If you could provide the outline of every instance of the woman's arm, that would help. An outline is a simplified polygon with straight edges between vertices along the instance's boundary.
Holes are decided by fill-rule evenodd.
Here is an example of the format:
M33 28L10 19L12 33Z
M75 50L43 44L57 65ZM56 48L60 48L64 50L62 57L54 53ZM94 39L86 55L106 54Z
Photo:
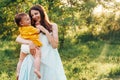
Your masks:
M34 56L35 52L35 47L36 47L32 41L31 40L27 40L20 37L20 35L16 38L16 42L20 43L21 44L25 44L29 45L30 49L30 51Z
M45 33L49 41L53 48L57 48L58 46L58 40L59 42L58 37L58 29L57 24L53 23L55 24L52 24L52 35L47 31L45 32L47 33Z
M47 30L42 26L36 26L39 27L42 32L45 33L48 39L48 40L52 46L53 48L57 48L58 46L58 31L57 24L53 23L55 24L52 24L52 36L51 33L47 32L49 31Z
M21 44L28 44L28 46L31 42L32 44L32 41L21 38L20 35L16 38L16 42L17 42Z

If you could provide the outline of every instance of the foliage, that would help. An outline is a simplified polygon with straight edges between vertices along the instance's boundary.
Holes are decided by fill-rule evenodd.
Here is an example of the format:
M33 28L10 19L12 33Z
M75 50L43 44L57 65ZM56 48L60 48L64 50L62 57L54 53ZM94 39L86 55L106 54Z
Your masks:
M14 15L19 12L28 12L29 8L33 5L36 4L40 3L38 4L44 5L45 9L46 10L51 21L57 23L58 25L59 30L60 46L63 47L65 40L69 34L68 35L68 31L74 32L74 35L72 35L72 38L76 37L76 42L79 36L80 38L84 37L85 35L78 34L77 29L82 30L80 29L84 29L83 25L84 26L88 28L88 33L92 35L94 40L95 37L102 39L106 38L106 40L111 40L111 38L117 40L117 39L113 37L117 35L119 38L118 34L115 33L116 30L119 31L119 24L120 26L119 19L119 10L116 8L119 8L119 2L112 1L113 7L112 7L105 3L110 3L109 1L105 1L85 0L77 1L79 0L68 0L65 2L66 1L56 0L44 0L46 1L40 0L31 0L33 1L27 0L1 0L0 3L1 3L0 8L0 24L1 22L0 27L1 29L0 34L0 38L3 40L8 40L16 38L16 37L19 33L18 34L18 29L15 23L14 22ZM100 14L101 15L97 16L98 13L94 14L93 13L96 7L100 5L101 5L103 9L103 10L107 11L110 10L112 11L112 15L111 12L100 12ZM88 37L88 38L93 39L89 37ZM87 37L87 35L85 36Z
M14 72L16 68L16 64L18 60L16 60L19 56L19 49L20 49L18 45L18 44L13 41L0 41L0 46L1 44L0 49L0 63L3 65L0 65L0 71L1 69L0 73L5 72L7 72L8 76L9 75L13 73L13 70Z
M29 8L33 5L36 4L40 4L44 6L47 13L51 21L57 23L59 30L59 39L60 43L59 47L60 53L65 70L68 80L90 80L88 79L95 80L115 80L119 79L120 71L119 65L120 57L119 51L120 52L119 46L120 41L120 34L119 36L120 30L120 12L119 8L120 6L120 2L115 2L118 0L0 0L0 40L1 38L0 45L0 65L0 71L1 69L0 76L0 80L15 80L15 70L17 62L19 56L19 52L20 46L16 43L14 42L16 37L19 33L18 32L18 28L14 22L14 17L16 13L23 12L28 12ZM96 11L95 13L95 11L97 7L98 12ZM99 8L101 11L98 10Z
M95 41L99 39L90 32L86 32L82 34L81 33L78 37L77 35L77 40L79 40L75 43L82 42Z
M109 74L110 78L112 76L113 77L118 75L119 77L120 73L120 67L118 66L115 68L111 69L111 70Z
M88 42L76 44L71 42L72 43L66 43L64 44L64 48L59 49L60 56L61 56L65 71L66 75L68 80L96 80L94 79L99 80L106 79L111 80L109 79L115 80L119 80L119 76L118 78L116 77L120 75L120 63L119 65L120 58L119 49L119 45L109 44L104 43L106 42L100 41L88 41ZM19 57L19 53L20 45L17 44L13 41L1 41L0 46L1 44L0 53L0 63L2 64L0 67L1 72L0 73L0 80L14 80L16 75L16 65ZM9 47L10 46L12 47ZM15 47L16 46L18 47Z
M69 42L65 42L64 46L63 48L59 48L59 52L62 59L63 65L65 70L65 74L66 74L68 80L84 80L82 79L89 80L97 80L106 79L110 80L111 79L116 80L120 78L116 76L119 76L120 72L119 66L120 56L119 51L120 53L119 45L110 44L106 44L105 42L96 40L98 41L93 41L81 42L76 44L76 43ZM0 42L1 47L0 48L0 63L2 64L0 67L0 80L14 80L16 77L16 67L19 56L19 53L20 45L19 45L13 41L0 41L1 43ZM69 39L65 41L69 41L71 39Z
M83 42L75 45L76 44L67 44L65 45L67 46L62 49L60 49L60 53L62 58L65 70L68 80L105 80L103 79L110 80L117 80L120 78L116 76L119 76L120 72L119 71L119 67L116 66L119 66L119 60L120 62L119 55L120 57L119 52L120 50L117 49L119 49L119 45L113 45L107 44L102 41L89 41L84 43Z

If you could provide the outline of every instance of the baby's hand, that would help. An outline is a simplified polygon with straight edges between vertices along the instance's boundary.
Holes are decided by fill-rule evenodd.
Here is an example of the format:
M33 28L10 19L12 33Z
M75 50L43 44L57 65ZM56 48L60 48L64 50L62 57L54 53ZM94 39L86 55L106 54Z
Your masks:
M37 25L36 28L41 29L39 30L46 34L49 33L48 30L47 30L41 25Z
M34 23L36 24L34 25L39 25L40 23L40 21L38 21Z

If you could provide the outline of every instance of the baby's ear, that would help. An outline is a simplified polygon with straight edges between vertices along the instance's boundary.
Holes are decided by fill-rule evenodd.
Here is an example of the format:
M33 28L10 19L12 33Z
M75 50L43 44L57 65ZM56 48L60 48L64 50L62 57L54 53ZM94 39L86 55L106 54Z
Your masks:
M19 25L23 26L23 24L24 23L20 22Z

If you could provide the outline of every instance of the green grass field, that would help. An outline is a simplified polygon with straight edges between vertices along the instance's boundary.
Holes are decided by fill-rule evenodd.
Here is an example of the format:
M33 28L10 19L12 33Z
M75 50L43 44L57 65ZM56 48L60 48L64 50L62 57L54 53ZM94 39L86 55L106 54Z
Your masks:
M65 44L64 48L59 49L59 51L64 67L66 75L68 80L120 80L120 44L111 44L101 41L89 41L85 43L73 44ZM15 80L15 74L16 66L19 56L19 51L20 45L13 41L0 41L0 80Z

